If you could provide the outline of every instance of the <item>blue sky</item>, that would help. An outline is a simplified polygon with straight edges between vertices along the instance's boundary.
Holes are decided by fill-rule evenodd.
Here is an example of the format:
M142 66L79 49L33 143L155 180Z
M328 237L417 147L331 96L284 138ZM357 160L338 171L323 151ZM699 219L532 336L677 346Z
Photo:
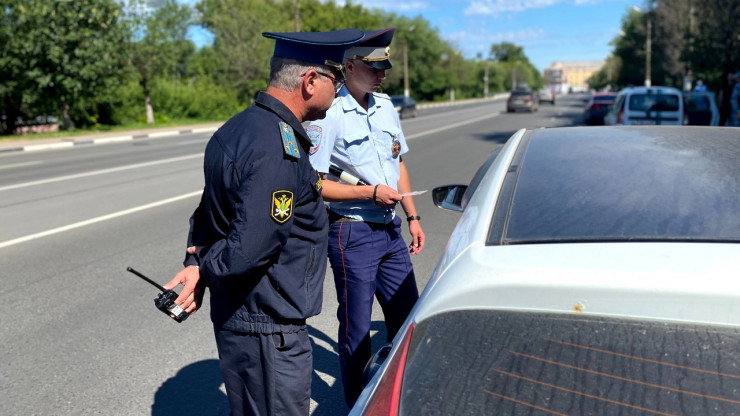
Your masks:
M370 0L356 1L352 2L369 9L379 9L412 18L420 15L439 31L440 36L449 42L468 58L475 58L478 52L486 56L492 43L509 42L522 46L527 57L538 69L543 70L555 61L603 61L611 52L610 42L619 34L622 18L633 5L642 6L642 0ZM192 37L196 43L208 42L207 36L194 30ZM182 0L193 5L196 0ZM335 3L343 5L343 0Z

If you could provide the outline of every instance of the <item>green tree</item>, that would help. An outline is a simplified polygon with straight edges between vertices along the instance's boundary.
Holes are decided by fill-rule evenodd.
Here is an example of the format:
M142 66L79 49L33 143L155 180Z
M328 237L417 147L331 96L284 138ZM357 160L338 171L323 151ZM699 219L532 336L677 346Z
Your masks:
M523 47L507 42L503 42L501 43L492 45L490 49L490 56L494 59L500 62L518 62L529 61L524 53Z
M2 111L8 121L5 132L9 131L15 117L20 116L28 117L41 114L61 115L63 127L68 130L74 126L73 116L83 120L85 108L94 108L95 100L109 91L124 65L123 44L128 35L126 26L118 24L122 15L121 6L116 2L104 0L70 1L64 2L49 0L28 0L21 2L2 0L3 26L0 37L4 46L0 58L0 65L3 77L0 81L0 102L3 106ZM80 113L72 115L72 108L81 109Z
M683 58L689 62L692 70L695 74L704 74L711 89L724 91L725 94L729 94L727 75L740 70L740 3L736 0L706 0L702 2L692 2L691 7L691 12L692 21L684 50Z
M212 71L210 71L216 84L236 90L240 101L246 102L252 99L258 91L265 89L269 74L269 62L274 46L274 41L264 38L261 34L266 31L277 32L293 31L294 19L292 8L281 7L273 0L201 0L196 7L201 15L201 25L214 34Z
M132 27L132 41L130 46L131 62L136 71L143 95L146 118L147 123L152 125L155 121L151 93L154 80L158 77L171 77L176 80L184 73L186 61L193 53L195 48L191 41L186 39L187 30L192 23L192 11L188 6L179 4L173 0L165 0L161 7L150 11L142 0L132 0L129 6L129 21Z
M507 42L492 45L490 51L490 56L501 64L508 75L510 89L516 88L519 84L524 83L533 88L540 88L543 84L542 76L530 61L524 52L523 47Z
M645 44L646 40L645 31L645 22L640 12L630 9L625 16L622 17L622 33L612 41L613 51L613 55L619 59L620 65L620 69L617 78L617 84L621 87L631 85L643 85L645 77Z

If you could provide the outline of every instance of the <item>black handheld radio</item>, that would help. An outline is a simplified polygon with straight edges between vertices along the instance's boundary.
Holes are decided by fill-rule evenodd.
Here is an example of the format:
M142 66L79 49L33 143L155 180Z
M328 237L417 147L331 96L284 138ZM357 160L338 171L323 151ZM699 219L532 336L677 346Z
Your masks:
M166 289L157 283L130 267L126 270L138 276L158 288L161 292L154 300L155 306L161 311L171 317L178 322L183 322L190 315L174 302L178 295L178 294L172 290Z

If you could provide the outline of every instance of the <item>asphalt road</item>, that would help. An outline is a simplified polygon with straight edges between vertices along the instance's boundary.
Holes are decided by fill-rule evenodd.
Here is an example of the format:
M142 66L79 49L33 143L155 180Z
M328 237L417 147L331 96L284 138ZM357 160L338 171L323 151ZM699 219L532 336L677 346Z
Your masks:
M0 414L7 415L174 415L228 415L228 405L223 389L207 306L180 325L156 310L152 301L159 291L125 270L129 265L163 284L181 269L189 218L202 191L202 154L210 134L184 134L176 136L38 152L0 154L0 343L4 355L0 369ZM583 102L580 96L558 97L557 105L542 104L536 114L506 114L504 100L421 110L418 117L402 121L410 151L405 157L414 190L429 190L443 184L468 183L481 163L518 129L580 125ZM335 295L330 270L324 285L324 310L309 321L314 350L312 416L335 416L345 414L336 349ZM413 258L420 291L424 287L460 214L435 208L429 192L415 199L428 241L423 253ZM385 341L381 312L375 310L373 343L375 350Z

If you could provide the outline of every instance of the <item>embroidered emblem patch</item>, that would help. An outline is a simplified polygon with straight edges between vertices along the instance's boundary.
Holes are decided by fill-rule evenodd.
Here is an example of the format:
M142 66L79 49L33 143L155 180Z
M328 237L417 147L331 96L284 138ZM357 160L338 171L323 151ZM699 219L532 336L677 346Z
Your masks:
M392 155L394 159L399 157L401 150L401 144L399 140L397 135L392 135L392 142L391 147Z
M284 153L288 155L296 158L300 158L300 154L296 140L294 132L291 126L286 123L281 121L279 124L283 145Z
M319 176L317 181L316 184L316 189L320 194L323 185L321 177Z
M321 143L322 135L322 130L321 126L315 125L310 125L306 130L308 136L311 141L312 145L310 149L310 154L314 154L319 148Z
M289 220L292 216L293 210L293 193L290 191L284 190L274 191L272 195L271 218L278 223L282 224Z

